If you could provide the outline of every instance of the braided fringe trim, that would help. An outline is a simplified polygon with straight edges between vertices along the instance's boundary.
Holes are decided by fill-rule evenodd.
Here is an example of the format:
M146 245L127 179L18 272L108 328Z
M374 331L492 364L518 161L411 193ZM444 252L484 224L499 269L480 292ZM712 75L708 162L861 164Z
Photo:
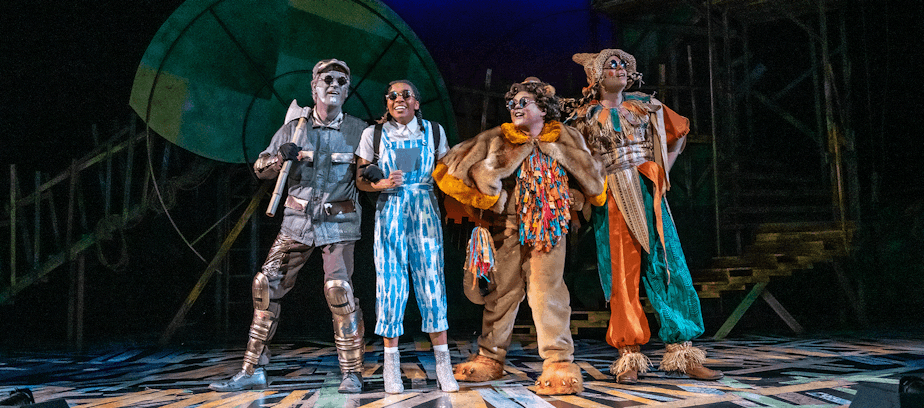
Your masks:
M625 347L620 349L621 355L619 359L610 364L610 373L617 376L622 374L631 370L636 370L640 375L648 372L651 363L648 357L639 351L638 345L634 349L630 347Z
M666 344L666 351L662 359L660 366L660 371L677 371L684 372L697 366L702 366L705 361L706 355L704 351L692 345L690 341L682 343Z
M465 271L473 274L472 285L472 289L477 288L478 282L478 278L484 277L490 281L487 276L495 270L495 254L496 250L490 233L485 227L475 227L472 231L468 246L466 258L464 266Z

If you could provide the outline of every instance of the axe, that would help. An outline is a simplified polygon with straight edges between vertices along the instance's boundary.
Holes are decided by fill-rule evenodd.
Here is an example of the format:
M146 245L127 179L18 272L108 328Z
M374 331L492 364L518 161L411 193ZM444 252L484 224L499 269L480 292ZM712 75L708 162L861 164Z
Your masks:
M266 211L266 215L270 217L274 216L280 201L282 192L285 187L288 175L292 165L292 160L288 160L283 163L282 168L277 178L274 190L271 197L270 202ZM288 109L284 123L288 123L297 117L299 121L290 141L292 143L296 143L306 122L307 117L311 111L311 107L299 107L296 100L293 100Z

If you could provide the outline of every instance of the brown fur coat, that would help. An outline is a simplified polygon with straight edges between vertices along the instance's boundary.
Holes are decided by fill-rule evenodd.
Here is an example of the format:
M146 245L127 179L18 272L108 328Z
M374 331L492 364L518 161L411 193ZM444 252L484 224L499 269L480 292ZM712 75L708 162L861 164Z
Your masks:
M577 186L590 203L597 206L605 204L606 191L602 164L592 155L580 133L575 128L553 121L546 124L536 142L530 142L522 132L516 131L510 123L485 131L455 146L438 163L433 173L434 179L441 190L462 203L481 209L489 209L498 214L510 213L513 207L507 200L513 192L504 188L503 180L513 175L533 149L533 143L537 144L540 150L558 162L568 173L573 186Z

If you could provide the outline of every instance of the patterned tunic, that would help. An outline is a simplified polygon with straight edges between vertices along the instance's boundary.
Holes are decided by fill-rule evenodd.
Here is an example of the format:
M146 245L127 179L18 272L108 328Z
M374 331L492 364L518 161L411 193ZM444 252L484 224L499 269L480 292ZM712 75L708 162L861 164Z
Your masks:
M578 109L571 123L582 132L591 148L603 158L606 167L609 192L606 206L593 209L593 224L597 243L598 267L604 292L610 304L611 313L607 336L608 343L617 348L648 343L650 336L648 322L639 299L639 282L645 285L647 295L661 322L659 337L667 343L679 343L698 337L704 330L700 306L665 196L669 185L667 174L667 145L681 142L688 130L687 120L648 95L637 93L627 93L621 106L609 110L595 102Z

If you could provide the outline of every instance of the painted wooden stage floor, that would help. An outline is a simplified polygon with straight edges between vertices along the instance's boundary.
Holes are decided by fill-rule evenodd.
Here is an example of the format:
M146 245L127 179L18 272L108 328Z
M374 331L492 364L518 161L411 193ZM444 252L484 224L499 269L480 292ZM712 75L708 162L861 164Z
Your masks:
M607 373L615 350L600 340L576 340L576 361L583 370L586 391L576 396L540 397L530 391L542 368L534 342L513 343L503 379L488 383L460 383L462 391L450 394L440 392L435 381L433 356L428 342L401 343L402 363L406 392L395 396L382 392L382 341L367 346L365 370L365 392L357 395L338 394L339 372L333 344L310 341L273 345L273 362L267 369L273 383L266 390L216 394L207 388L208 383L229 378L239 370L243 349L113 348L75 355L64 353L6 352L0 355L0 393L17 388L31 388L37 402L64 398L70 407L337 407L631 407L790 407L794 406L847 407L864 384L888 385L896 389L900 376L924 373L924 342L918 340L861 338L821 339L770 337L750 337L743 339L695 342L709 353L707 366L725 371L725 378L716 382L701 382L683 378L670 378L655 370L634 386L617 385ZM473 349L472 341L450 341L453 363L464 361ZM656 365L662 354L661 344L653 342L642 349Z

